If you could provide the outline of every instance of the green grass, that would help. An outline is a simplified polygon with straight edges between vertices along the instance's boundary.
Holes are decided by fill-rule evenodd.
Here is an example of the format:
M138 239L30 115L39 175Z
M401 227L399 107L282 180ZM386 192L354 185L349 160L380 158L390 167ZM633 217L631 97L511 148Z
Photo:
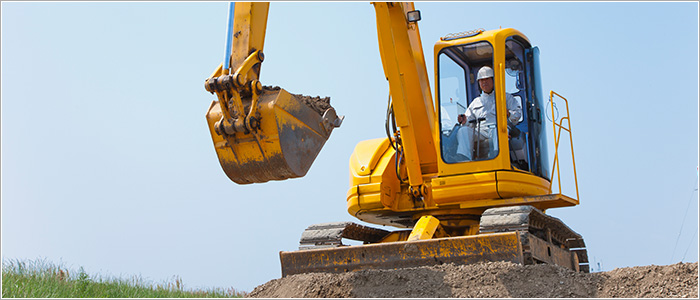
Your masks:
M175 277L173 281L155 285L135 276L130 279L112 278L104 278L96 276L91 276L85 273L82 267L77 271L70 271L66 268L49 263L43 260L30 261L10 260L2 260L2 298L9 298L144 298L219 298L242 297L246 294L232 288L228 289L215 288L206 290L186 290L180 278Z

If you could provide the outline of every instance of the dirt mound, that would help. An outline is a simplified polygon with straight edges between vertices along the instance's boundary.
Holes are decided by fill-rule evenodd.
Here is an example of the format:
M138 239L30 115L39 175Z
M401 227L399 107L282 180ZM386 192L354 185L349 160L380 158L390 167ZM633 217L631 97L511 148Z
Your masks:
M681 263L665 266L644 266L628 268L622 268L602 273L606 278L605 284L602 288L601 294L610 297L661 297L698 298L698 262L693 263Z
M552 298L572 297L585 298L597 297L604 298L675 297L698 298L698 263L682 263L665 266L647 266L616 269L612 271L586 274L551 265L532 265L524 266L506 262L495 262L469 265L446 265L390 270L364 270L340 274L318 273L292 275L266 283L255 288L247 297L278 298L314 297L335 298L353 297L366 298L378 297L387 298L436 298L440 297L527 298L541 297Z

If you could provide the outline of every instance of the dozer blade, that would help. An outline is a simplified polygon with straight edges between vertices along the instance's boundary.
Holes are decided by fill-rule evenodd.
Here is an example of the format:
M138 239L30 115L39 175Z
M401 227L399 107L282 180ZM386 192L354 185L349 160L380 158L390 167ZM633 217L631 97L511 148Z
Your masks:
M282 276L304 273L321 272L338 273L364 269L389 269L436 265L445 263L466 264L481 262L508 261L523 264L522 236L520 232L508 232L481 235L423 240L408 242L404 241L339 247L331 248L280 252Z
M305 176L307 172L331 133L334 127L339 127L342 120L328 102L327 98L323 99L291 94L283 89L266 87L259 97L256 116L260 124L259 129L251 132L241 132L219 135L213 127L223 117L218 101L213 101L206 115L209 128L220 164L228 177L233 181L239 184L260 183L272 180L281 180Z

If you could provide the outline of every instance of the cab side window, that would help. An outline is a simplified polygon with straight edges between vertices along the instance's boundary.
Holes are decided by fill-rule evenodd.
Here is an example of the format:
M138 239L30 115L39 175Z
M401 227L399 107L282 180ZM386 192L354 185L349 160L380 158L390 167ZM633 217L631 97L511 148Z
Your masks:
M519 102L522 108L526 107L527 101L523 101L527 98L527 83L525 71L525 54L524 47L512 37L506 40L506 53L505 78L506 92L513 96L514 99ZM523 108L523 114L521 118L514 122L508 122L509 144L509 151L512 167L526 171L530 171L529 148L528 135L529 137L528 122L521 122L526 118L527 110Z

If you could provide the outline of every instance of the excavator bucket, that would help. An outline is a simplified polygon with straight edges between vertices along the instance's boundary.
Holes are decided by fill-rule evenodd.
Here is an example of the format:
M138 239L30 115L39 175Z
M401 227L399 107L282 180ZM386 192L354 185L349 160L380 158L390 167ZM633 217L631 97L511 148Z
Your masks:
M213 101L206 115L210 132L220 164L229 178L239 184L260 183L272 180L281 180L305 176L307 172L334 128L340 126L343 118L337 116L334 108L330 107L329 98L311 97L292 94L281 88L265 87L259 97L256 116L259 121L259 129L247 132L237 132L233 134L218 134L214 127L223 115L218 101Z

